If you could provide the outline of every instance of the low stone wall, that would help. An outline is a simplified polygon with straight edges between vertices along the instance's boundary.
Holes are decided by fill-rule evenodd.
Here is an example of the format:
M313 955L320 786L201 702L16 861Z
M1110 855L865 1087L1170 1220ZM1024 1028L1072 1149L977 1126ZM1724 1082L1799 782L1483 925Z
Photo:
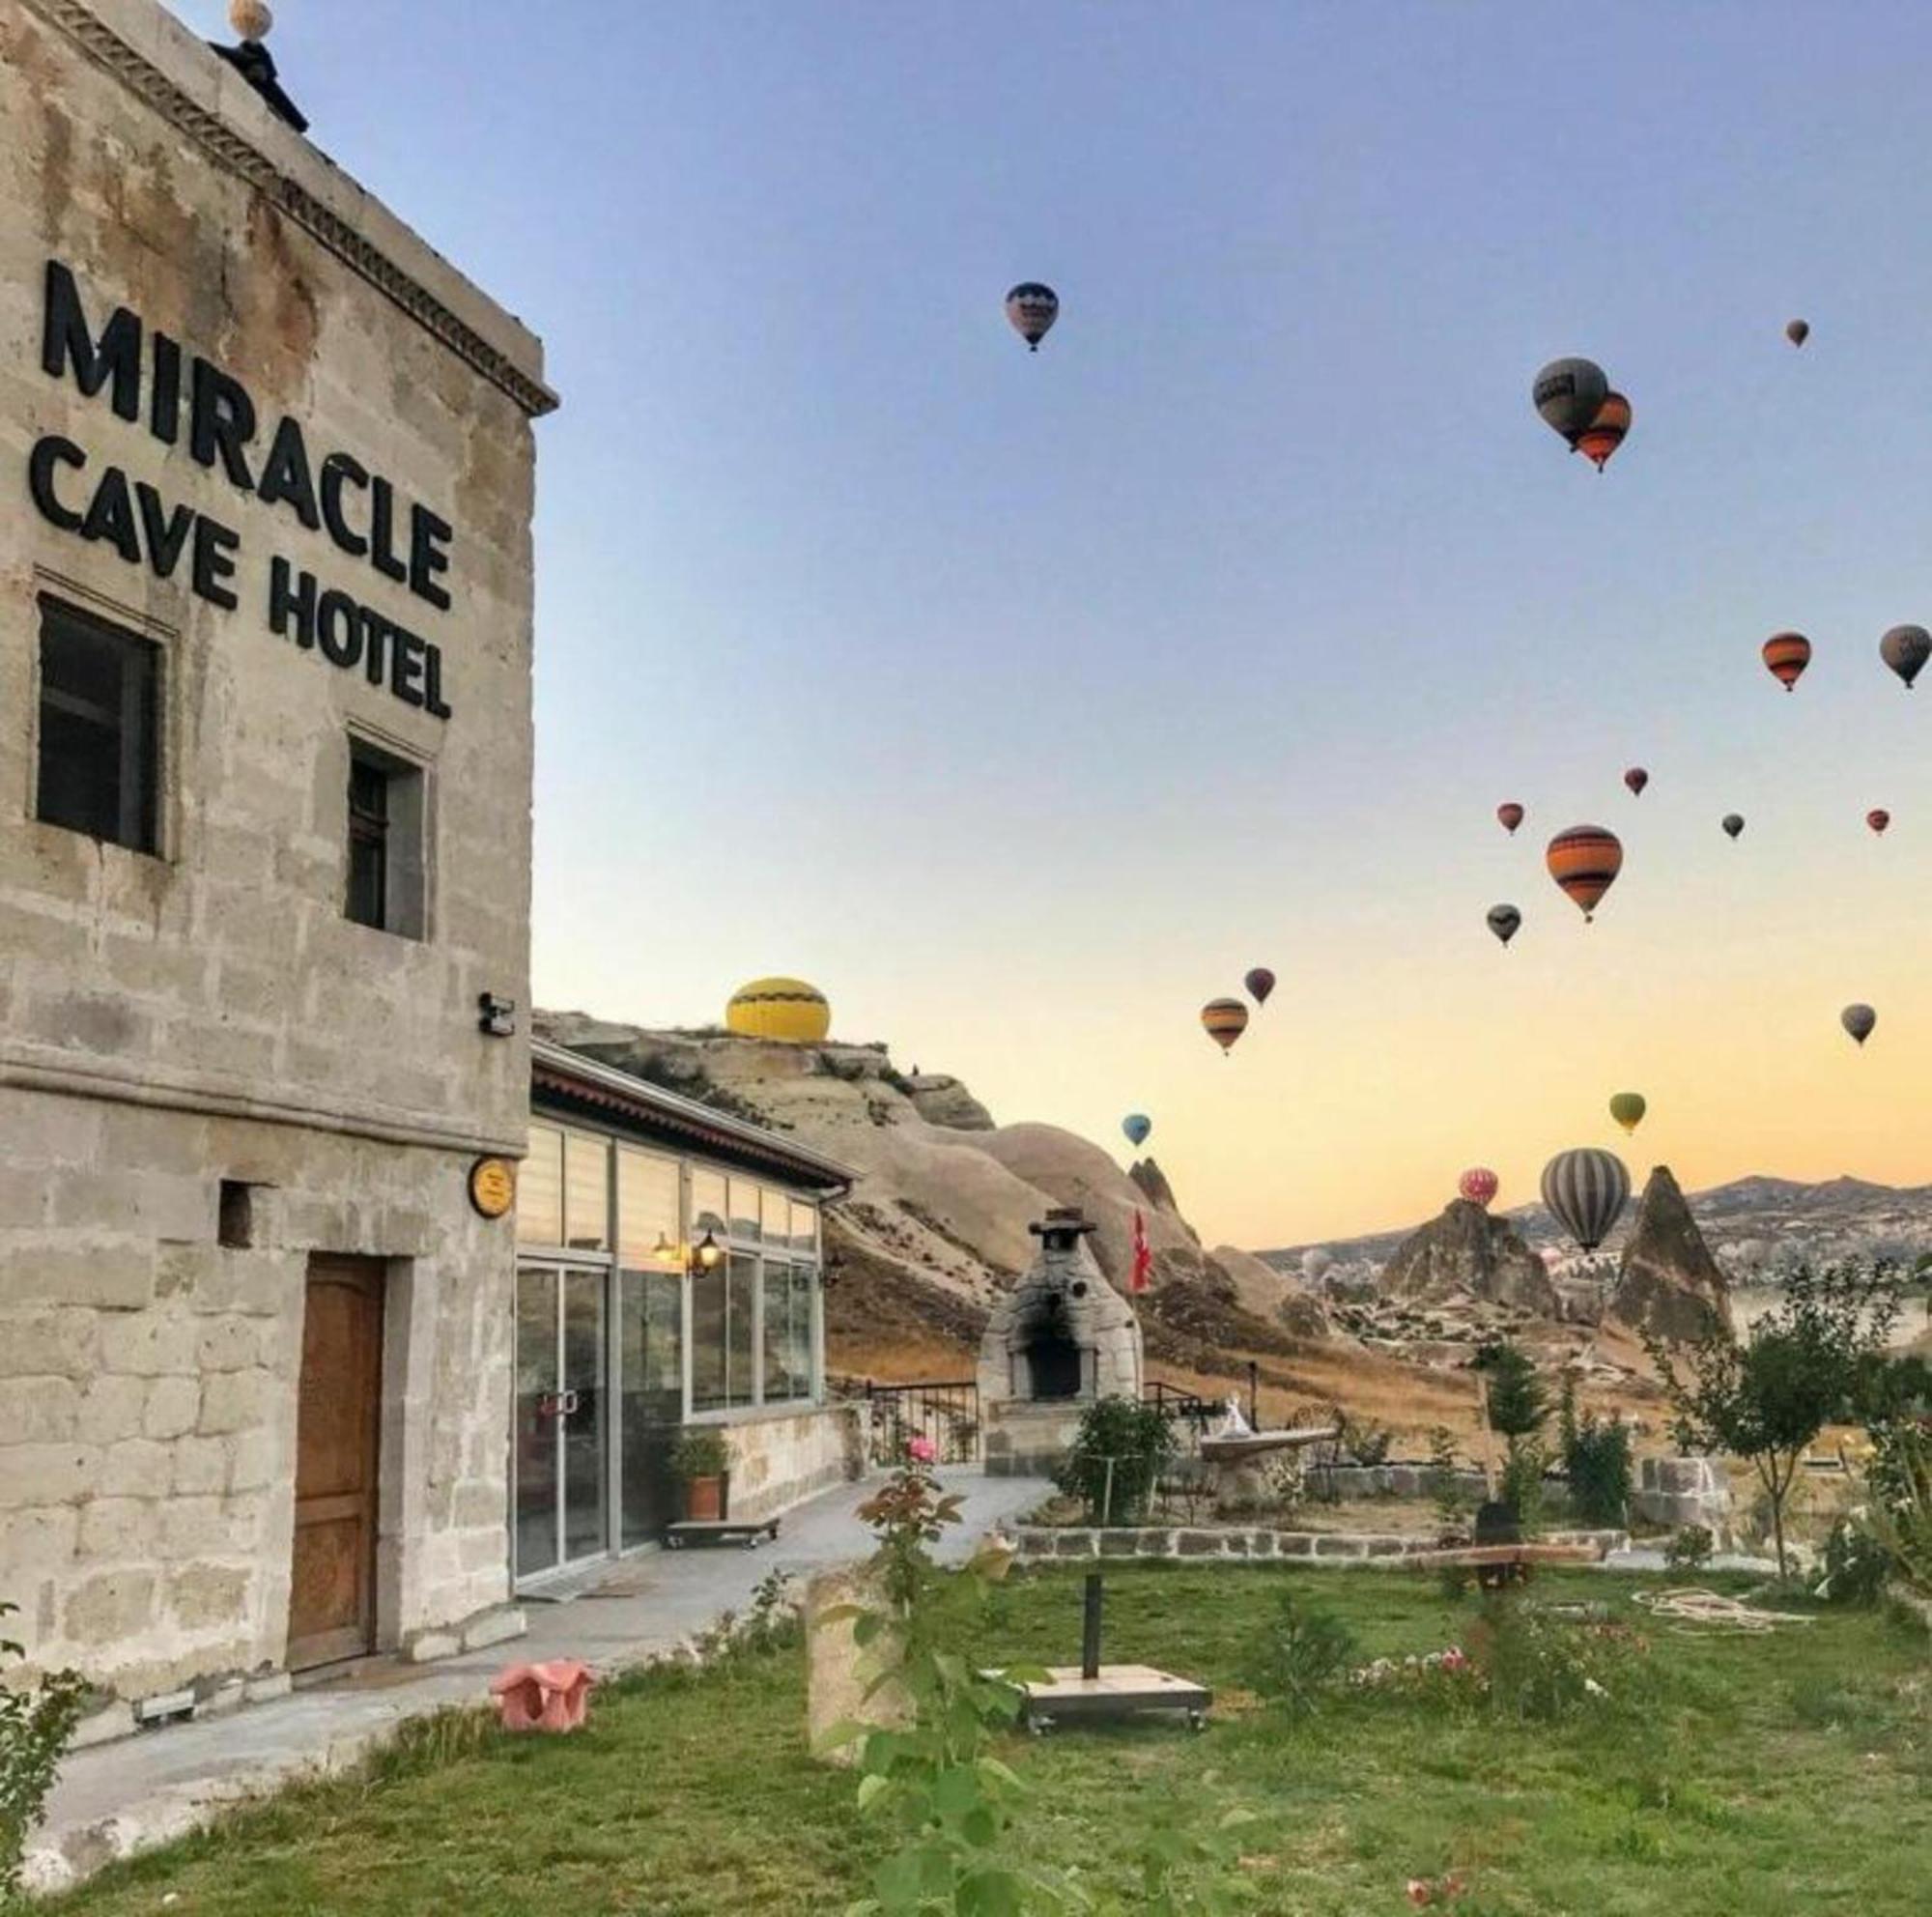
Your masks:
M773 1517L837 1484L858 1479L866 1470L866 1413L851 1403L801 1409L795 1414L758 1417L727 1428L730 1515L734 1520L758 1521Z
M1355 1564L1418 1557L1440 1548L1434 1537L1386 1533L1289 1531L1265 1528L1199 1529L1161 1527L1089 1528L1030 1526L1016 1528L1015 1540L1022 1560L1118 1559L1175 1560L1298 1560L1326 1564ZM1629 1534L1620 1531L1558 1531L1540 1533L1537 1543L1588 1544L1601 1556L1630 1547Z
M1709 1456L1641 1459L1639 1484L1630 1499L1633 1512L1647 1522L1674 1527L1700 1525L1721 1537L1728 1531L1732 1506L1729 1485L1720 1465Z
M1437 1488L1437 1472L1429 1463L1390 1463L1376 1466L1345 1465L1308 1470L1304 1485L1309 1495L1344 1501L1378 1498L1434 1498ZM1481 1502L1490 1496L1487 1479L1480 1472L1459 1471L1449 1474L1452 1485L1467 1502Z

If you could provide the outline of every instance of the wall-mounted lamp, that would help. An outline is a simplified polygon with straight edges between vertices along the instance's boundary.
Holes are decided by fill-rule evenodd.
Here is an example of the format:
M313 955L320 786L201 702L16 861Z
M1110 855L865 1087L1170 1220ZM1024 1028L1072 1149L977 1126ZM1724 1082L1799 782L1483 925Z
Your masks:
M715 1270L724 1255L712 1231L707 1229L693 1250L691 1264L694 1271L707 1273Z

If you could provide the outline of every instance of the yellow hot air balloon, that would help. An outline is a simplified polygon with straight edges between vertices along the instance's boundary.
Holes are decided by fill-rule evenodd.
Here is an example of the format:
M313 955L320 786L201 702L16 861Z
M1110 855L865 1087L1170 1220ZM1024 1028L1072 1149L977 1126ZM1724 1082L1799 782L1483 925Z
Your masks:
M1642 1095L1632 1092L1622 1092L1613 1096L1609 1102L1610 1116L1628 1132L1633 1133L1647 1112L1647 1102Z
M733 994L726 1008L726 1028L735 1035L799 1044L814 1044L827 1039L832 1011L824 994L807 982L785 977L767 977L744 985Z

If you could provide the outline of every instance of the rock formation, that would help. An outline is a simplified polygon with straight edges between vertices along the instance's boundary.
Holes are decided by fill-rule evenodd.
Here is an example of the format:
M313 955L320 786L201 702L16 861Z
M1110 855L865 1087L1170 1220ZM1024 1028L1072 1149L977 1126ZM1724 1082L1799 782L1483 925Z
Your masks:
M1493 1216L1474 1203L1461 1198L1451 1201L1440 1216L1416 1231L1398 1247L1383 1270L1380 1288L1384 1296L1406 1300L1441 1301L1460 1294L1552 1318L1559 1314L1559 1299L1544 1265L1506 1218Z
M898 1073L881 1045L785 1045L716 1032L655 1032L571 1013L538 1013L537 1033L654 1083L781 1130L852 1166L859 1175L850 1196L827 1213L826 1245L838 1267L828 1280L826 1306L833 1365L865 1372L912 1348L976 1344L986 1311L1035 1255L1028 1226L1053 1206L1078 1206L1096 1228L1089 1244L1109 1280L1124 1291L1132 1272L1134 1215L1140 1212L1153 1261L1151 1301L1165 1297L1173 1352L1163 1354L1161 1310L1146 1311L1150 1355L1201 1359L1214 1348L1268 1351L1328 1332L1325 1312L1302 1286L1239 1251L1206 1252L1151 1159L1132 1180L1100 1146L1055 1127L1034 1123L1000 1127L956 1078Z
M1666 1166L1655 1167L1645 1187L1622 1260L1620 1278L1608 1307L1611 1315L1629 1325L1669 1339L1690 1339L1730 1320L1728 1285L1723 1271L1713 1256L1675 1178Z
M1151 1204L1178 1218L1181 1218L1180 1210L1170 1184L1156 1160L1149 1158L1137 1160L1129 1167L1128 1177Z

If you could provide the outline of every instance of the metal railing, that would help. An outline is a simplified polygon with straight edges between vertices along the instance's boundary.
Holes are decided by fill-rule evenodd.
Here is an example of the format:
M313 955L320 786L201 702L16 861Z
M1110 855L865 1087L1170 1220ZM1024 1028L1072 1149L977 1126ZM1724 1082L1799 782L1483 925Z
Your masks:
M931 1442L939 1464L969 1464L980 1461L982 1442L977 1381L930 1381L882 1385L868 1379L864 1388L869 1414L871 1461L887 1467L902 1461L912 1439L923 1437Z
M1223 1414L1225 1406L1211 1403L1191 1392L1184 1391L1160 1380L1146 1382L1143 1388L1143 1402L1157 1409L1171 1420L1183 1420L1193 1425L1198 1432L1213 1419Z

